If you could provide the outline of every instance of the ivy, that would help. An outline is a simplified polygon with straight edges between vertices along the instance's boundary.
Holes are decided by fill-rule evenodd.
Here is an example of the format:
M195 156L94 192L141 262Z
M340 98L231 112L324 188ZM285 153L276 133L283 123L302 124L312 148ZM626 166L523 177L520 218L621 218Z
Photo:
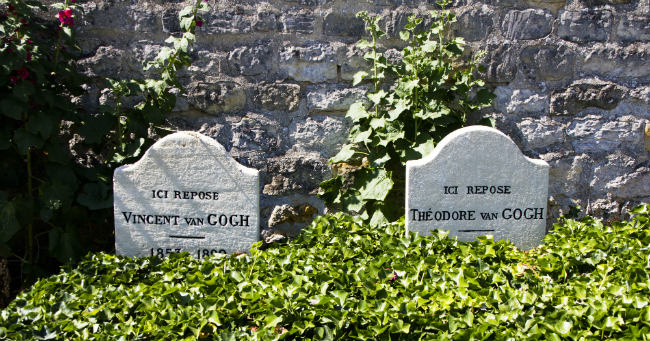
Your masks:
M183 36L167 39L169 45L147 67L153 79L107 80L99 90L112 95L111 105L104 105L99 112L85 112L73 99L86 95L84 87L93 82L76 71L75 65L80 52L75 35L76 17L81 14L82 7L78 2L70 0L51 4L58 12L54 22L43 20L34 13L44 13L48 8L37 0L0 0L0 124L0 256L21 264L20 269L12 269L12 276L24 285L56 269L59 264L77 260L89 251L113 249L112 222L112 173L117 166L136 160L156 138L168 132L160 126L175 104L174 92L181 89L175 73L191 63L190 52L196 39L195 28L203 23L199 15L209 8L203 0L190 0L187 7L179 14ZM139 100L133 107L122 104L126 97Z
M380 17L361 12L356 15L364 20L372 40L360 40L358 47L367 51L363 58L371 63L371 69L354 74L353 85L370 81L373 90L367 93L367 101L354 103L349 109L346 116L353 122L347 141L338 154L329 159L334 168L353 168L352 172L339 175L322 183L319 195L327 205L340 208L347 212L357 213L374 226L391 221L395 221L404 214L403 209L405 178L405 165L407 161L421 158L430 152L440 140L450 132L465 125L467 114L491 103L494 96L475 75L479 67L476 61L480 54L468 61L464 56L464 42L462 38L445 39L450 24L456 20L454 14L444 8L450 1L439 1L442 11L432 12L432 23L428 31L420 31L423 19L412 15L399 37L408 45L401 51L401 60L393 64L378 49L378 43L384 34L379 25Z
M199 261L187 254L173 254L168 258L130 258L101 253L87 256L77 267L69 267L54 276L40 280L29 290L22 293L0 315L0 338L15 340L50 339L81 340L281 340L640 340L650 338L650 274L647 269L650 258L650 206L644 205L631 211L633 219L608 225L588 216L582 220L560 219L539 248L524 253L505 241L496 242L486 236L468 244L449 238L439 230L424 238L412 233L405 235L403 221L376 228L364 223L360 218L341 214L318 217L296 240L268 245L265 250L255 243L249 255L217 255Z

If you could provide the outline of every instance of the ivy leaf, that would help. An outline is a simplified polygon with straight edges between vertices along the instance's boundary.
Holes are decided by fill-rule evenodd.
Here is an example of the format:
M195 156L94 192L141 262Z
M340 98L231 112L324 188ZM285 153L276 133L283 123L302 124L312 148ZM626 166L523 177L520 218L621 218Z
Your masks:
M476 96L477 102L482 106L488 105L492 102L495 97L496 99L496 95L487 89L481 89L477 92Z
M12 118L16 120L20 120L23 114L24 106L19 103L20 102L15 101L10 98L4 98L0 103L0 109L5 116Z
M102 182L97 182L95 183L86 183L83 187L81 192L77 198L77 202L91 210L97 210L112 207L113 203L113 198L109 186Z
M348 161L356 154L356 152L353 148L353 145L349 144L345 144L341 149L336 155L329 160L330 163L338 163Z
M350 118L355 123L364 118L370 117L369 116L369 114L364 106L362 102L356 102L350 106L346 114L346 117Z
M426 156L434 150L436 144L434 140L429 135L425 133L420 135L425 136L429 138L425 141L420 143L413 148L413 149L419 153L424 157Z
M42 112L37 112L32 114L26 124L27 130L35 134L39 134L43 139L47 140L50 136L59 126L59 122L57 122L57 118L53 115Z
M410 37L410 33L407 31L400 31L399 33L400 39L404 41L408 41Z
M373 103L376 105L379 105L383 98L384 99L387 95L387 93L383 90L376 91L378 92L368 94L367 96L371 101Z
M84 120L83 124L78 131L79 135L83 137L86 143L91 144L98 144L102 142L107 134L114 128L117 123L117 118L110 116L106 114L100 114L95 116L89 117Z
M19 151L22 155L26 155L29 148L41 148L45 141L39 136L31 133L26 130L25 127L21 127L14 132L13 140L17 147Z
M365 130L367 131L362 131L354 135L351 135L351 142L356 143L361 143L368 142L369 137L371 136L372 132L371 130Z
M401 99L399 99L396 103L394 108L388 112L389 114L389 120L394 120L398 119L401 113L410 108L410 105L405 100Z
M384 169L377 168L370 172L366 172L366 176L361 178L363 185L359 187L359 193L361 198L365 200L384 200L394 184L389 172Z
M355 86L362 82L368 75L368 73L364 71L359 71L355 73L353 77L353 86Z
M330 204L339 202L340 194L339 189L341 189L343 185L343 181L341 176L337 176L330 179L320 183L320 189L318 195L325 202Z

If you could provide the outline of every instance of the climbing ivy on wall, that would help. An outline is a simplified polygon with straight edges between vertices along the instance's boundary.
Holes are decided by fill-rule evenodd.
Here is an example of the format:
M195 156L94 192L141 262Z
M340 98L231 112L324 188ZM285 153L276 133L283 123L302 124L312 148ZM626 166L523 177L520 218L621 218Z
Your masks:
M380 17L363 12L357 14L366 24L371 40L361 40L357 46L366 50L364 58L371 63L370 70L357 72L354 77L354 86L364 81L372 83L372 91L367 92L367 101L356 102L350 107L346 115L353 123L346 143L338 154L331 158L335 176L321 184L319 195L327 205L358 213L373 226L390 221L395 221L404 214L405 165L408 160L418 159L430 152L439 141L450 132L466 125L468 113L490 104L494 96L475 75L479 67L476 54L470 59L464 57L464 40L459 37L448 39L449 25L455 21L455 15L444 8L450 4L448 0L437 2L444 9L431 12L432 22L428 30L421 31L423 19L412 15L399 37L408 44L401 52L401 61L394 63L390 62L377 46L384 33L379 26Z

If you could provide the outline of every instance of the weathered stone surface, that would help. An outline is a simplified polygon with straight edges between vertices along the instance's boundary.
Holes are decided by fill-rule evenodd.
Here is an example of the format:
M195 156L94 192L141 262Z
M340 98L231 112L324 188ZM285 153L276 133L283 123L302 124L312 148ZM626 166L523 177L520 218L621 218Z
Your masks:
M218 140L243 164L261 169L265 193L261 226L265 226L275 206L298 206L301 200L316 206L321 202L313 195L319 182L331 176L327 158L336 153L349 127L342 115L353 94L348 93L353 75L359 70L370 71L370 64L362 58L364 52L353 45L359 35L367 37L360 26L350 30L347 19L361 9L384 16L379 26L388 33L379 42L379 48L391 62L398 61L403 43L398 35L411 13L423 14L438 7L435 0L389 0L356 2L343 0L221 0L208 2L211 11L202 15L204 25L198 30L191 68L179 70L179 79L186 92L180 93L170 126L202 131ZM498 96L493 106L480 112L497 119L498 126L530 156L538 155L563 170L551 173L551 215L567 212L570 205L579 204L593 212L621 212L638 200L631 189L614 194L612 185L626 186L625 176L634 173L637 166L604 158L618 149L640 161L650 151L650 136L641 141L629 140L625 132L606 125L625 115L650 120L649 18L650 5L644 0L455 0L450 7L461 19L452 28L454 33L467 38L466 55L486 49L484 79ZM93 0L80 2L84 10L74 21L82 49L79 68L94 79L90 93L79 101L88 112L97 112L99 103L107 103L109 92L100 92L105 78L157 77L155 72L142 73L141 62L154 58L170 32L178 33L177 12L184 6L182 0L154 0L120 1ZM613 148L609 142L595 143L598 132L609 139L618 133L625 142ZM583 136L570 125L576 116L582 118L581 126L594 131ZM590 86L580 87L597 79L596 84L614 84L613 90ZM134 104L139 98L128 98L126 105ZM57 14L51 10L46 20ZM425 18L423 28L431 21ZM624 91L619 99L619 87Z
M329 36L337 36L358 38L362 36L364 32L364 23L360 18L356 18L355 13L343 13L334 11L327 14L323 21L323 32Z
M541 120L530 118L526 118L521 121L517 125L520 130L524 140L524 145L526 149L538 149L550 146L551 145L564 142L565 138L564 127L562 123L552 120L548 116L544 116Z
M331 44L316 42L311 42L300 46L286 46L280 52L280 68L291 78L297 81L303 81L315 83L337 79L337 73L336 52Z
M264 84L257 87L255 98L254 97L255 102L263 108L269 110L278 110L293 111L297 109L299 102L300 86L293 84Z
M219 10L211 11L206 15L204 15L204 19L207 32L214 34L241 34L250 32L253 25L254 17L250 15L246 15L244 8L240 6L230 6L232 7L223 8Z
M632 116L624 116L612 121L606 121L602 118L596 115L587 115L587 116L574 119L567 128L567 135L571 140L575 151L579 153L606 154L621 149L626 149L637 150L643 147L644 139L643 134L644 121Z
M245 117L238 122L232 124L231 128L232 138L232 147L231 152L235 155L246 157L257 156L255 161L259 161L259 152L264 153L270 157L280 155L284 152L282 148L286 134L284 127L270 116L253 113L247 113ZM265 162L265 160L261 160L261 164L260 169Z
M513 80L517 72L517 64L519 63L519 59L516 46L508 43L501 44L487 45L487 54L483 62L486 68L485 75L486 80L492 83L507 83Z
M607 110L615 108L623 97L627 89L610 82L605 82L593 79L579 81L571 85L563 92L554 93L551 98L551 106L550 110L552 114L561 115L573 115L588 107L594 107Z
M253 76L262 74L268 71L268 65L271 60L272 51L268 45L268 42L259 42L254 46L247 46L239 47L231 51L228 57L228 70L230 75L238 75Z
M80 60L78 64L85 75L91 77L127 77L130 75L139 74L138 70L133 63L131 55L128 51L111 46L100 46L95 52L93 56Z
M137 163L116 168L114 175L114 202L116 254L130 256L157 256L164 257L174 253L186 251L198 258L217 253L245 252L260 238L259 223L259 175L257 170L244 167L236 162L221 145L212 139L194 132L180 132L168 136L155 143Z
M278 30L280 28L279 19L280 15L278 11L271 9L260 7L254 20L253 21L253 27L255 31L262 32L270 32Z
M295 224L303 224L310 222L318 212L316 208L309 204L305 204L294 207L290 205L285 204L274 207L268 221L268 227L272 228L277 231L290 232L297 230L294 227Z
M501 86L496 89L494 93L497 96L494 102L496 107L502 112L516 115L517 114L524 114L544 112L548 109L548 96L534 92L528 89L515 89L505 86Z
M424 234L435 228L447 230L461 241L470 241L479 236L492 235L495 240L508 239L521 249L531 249L541 244L546 228L548 182L549 166L545 161L527 159L509 137L495 129L481 126L471 126L454 131L445 137L428 156L420 160L407 162L406 189L406 229Z
M313 33L314 29L315 16L310 10L304 10L296 13L288 13L281 18L281 22L283 26L283 31L288 32L293 32L307 34Z
M650 70L647 66L650 59L650 44L635 44L622 48L619 46L603 45L599 45L587 53L584 61L583 70L599 75L602 75L608 78L613 77L621 77L638 78L650 76Z
M468 41L477 41L485 39L491 32L494 25L495 14L488 6L481 6L479 7L471 7L459 13L457 18L457 22L453 24L454 35L463 37Z
M294 149L318 151L324 157L328 158L336 154L338 150L347 137L347 131L345 122L343 116L312 115L314 116L307 117L305 121L292 123L290 130L290 143Z
M180 24L178 18L178 12L175 8L171 8L166 10L162 14L162 28L163 32L172 33L177 33L181 32Z
M560 38L570 41L576 42L603 41L607 40L611 28L612 20L612 14L609 10L587 8L579 11L565 11L560 14L557 33Z
M642 41L650 41L650 16L624 16L620 18L616 27L616 34L618 38L625 42Z
M539 9L529 9L521 11L517 10L508 11L505 16L502 23L502 30L506 38L511 39L519 39L524 40L537 39L546 36L551 32L553 16L547 11Z
M240 85L234 82L226 82L208 83L198 82L192 84L188 89L188 101L192 106L212 115L217 115L223 113L229 113L241 111L246 106L246 96L245 92Z
M564 45L544 45L540 46L530 46L523 49L521 53L522 68L524 72L531 74L543 80L558 80L572 77L577 61L577 53L572 49Z
M306 97L307 101L307 106L310 113L321 112L346 112L350 105L357 101L364 99L366 90L362 88L343 88L339 86L318 86L314 87L308 88Z

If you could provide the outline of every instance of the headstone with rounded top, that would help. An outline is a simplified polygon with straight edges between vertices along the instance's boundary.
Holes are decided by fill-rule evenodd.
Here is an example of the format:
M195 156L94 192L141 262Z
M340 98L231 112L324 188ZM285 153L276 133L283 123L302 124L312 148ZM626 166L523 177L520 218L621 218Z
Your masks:
M495 240L507 239L520 249L528 250L541 244L546 228L549 165L545 161L527 158L509 137L495 129L482 126L470 126L455 131L446 136L429 155L419 160L406 162L406 230L426 234L435 229L446 230L461 241L471 241L480 236L492 235Z
M259 174L257 170L245 167L235 161L221 145L213 139L195 132L177 132L163 138L150 147L138 162L120 167L114 171L114 209L116 254L130 256L154 256L165 257L172 253L187 252L196 257L201 258L217 253L247 252L253 243L259 241Z

